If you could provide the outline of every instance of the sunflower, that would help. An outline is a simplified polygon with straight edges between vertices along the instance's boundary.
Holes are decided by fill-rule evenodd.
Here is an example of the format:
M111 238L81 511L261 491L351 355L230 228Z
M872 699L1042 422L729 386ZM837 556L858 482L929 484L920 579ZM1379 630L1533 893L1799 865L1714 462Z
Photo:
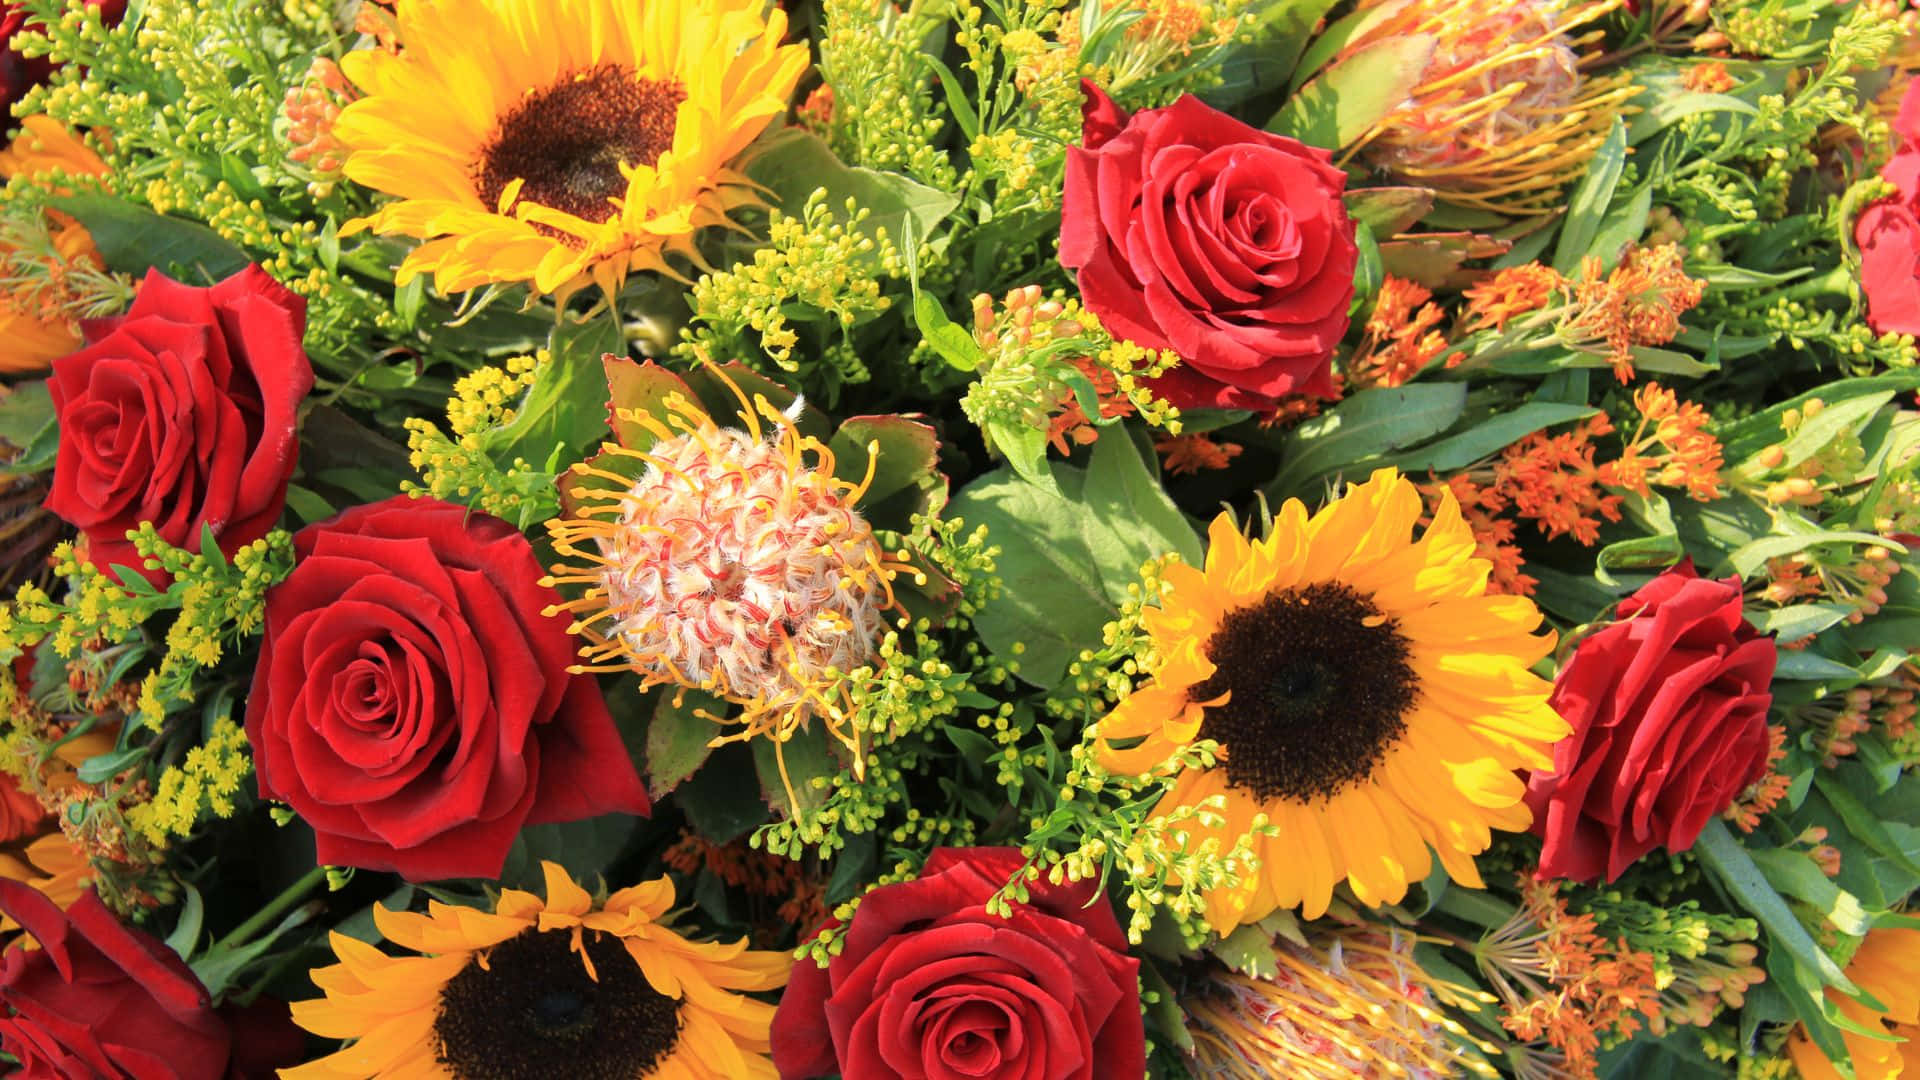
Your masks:
M1899 1077L1920 1077L1920 1016L1920 929L1882 928L1868 932L1845 970L1850 980L1880 1002L1883 1008L1873 1009L1829 988L1827 996L1845 1016L1867 1030L1882 1030L1901 1041L1887 1041L1843 1031L1842 1036L1857 1080L1894 1080ZM1788 1042L1788 1053L1803 1080L1839 1080L1841 1074L1807 1035L1804 1027L1796 1026Z
M697 260L693 235L755 200L754 187L729 165L786 105L809 56L804 45L783 46L785 12L754 0L400 0L396 10L397 48L352 51L340 66L365 95L341 110L332 133L346 152L345 174L355 182L399 198L349 227L425 239L399 266L398 283L431 271L442 293L498 282L529 282L540 292L568 292L591 280L611 293L630 271L665 270L669 252Z
M294 1022L323 1037L354 1040L351 1046L280 1075L286 1080L332 1080L345 1077L655 1078L685 1080L777 1077L767 1053L773 1006L741 995L784 986L792 961L785 953L749 951L744 940L733 945L689 942L658 921L675 903L673 884L666 877L614 893L601 907L558 866L547 862L545 903L526 891L504 890L491 913L432 902L426 915L374 908L375 923L386 940L421 955L394 956L340 933L330 936L340 962L311 973L326 997L292 1004Z
M82 316L105 313L97 310L110 291L98 252L87 229L69 215L49 210L0 224L0 276L12 284L0 291L0 339L8 343L0 360L0 374L36 373L85 345L78 321ZM0 154L0 178L30 180L58 194L71 193L61 179L106 176L110 170L98 155L65 127L43 114L24 118L21 131Z
M1207 893L1207 919L1221 933L1285 907L1302 906L1308 919L1324 914L1342 877L1368 906L1397 901L1430 871L1430 847L1454 881L1482 887L1471 856L1488 848L1491 829L1522 830L1531 821L1516 768L1549 768L1551 747L1569 728L1546 704L1550 685L1526 669L1552 649L1553 635L1533 635L1541 616L1528 598L1485 594L1491 564L1474 556L1475 540L1454 499L1445 494L1423 536L1410 539L1423 508L1414 484L1385 468L1311 517L1296 499L1282 506L1269 539L1250 543L1224 514L1213 522L1205 571L1177 564L1168 568L1161 606L1144 614L1159 665L1152 681L1118 704L1098 725L1099 760L1117 773L1149 773L1196 739L1216 740L1223 752L1216 767L1182 769L1157 811L1223 805L1220 813L1182 823L1189 852L1211 841L1224 851L1263 820L1276 828L1254 839L1259 869L1238 884Z

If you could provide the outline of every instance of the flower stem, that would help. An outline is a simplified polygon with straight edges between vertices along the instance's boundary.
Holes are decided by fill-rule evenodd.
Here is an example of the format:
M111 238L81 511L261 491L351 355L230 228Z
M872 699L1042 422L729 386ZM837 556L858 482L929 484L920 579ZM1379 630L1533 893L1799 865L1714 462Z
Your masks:
M312 889L326 879L326 867L316 867L291 885L256 913L210 948L210 953L242 946L305 898Z

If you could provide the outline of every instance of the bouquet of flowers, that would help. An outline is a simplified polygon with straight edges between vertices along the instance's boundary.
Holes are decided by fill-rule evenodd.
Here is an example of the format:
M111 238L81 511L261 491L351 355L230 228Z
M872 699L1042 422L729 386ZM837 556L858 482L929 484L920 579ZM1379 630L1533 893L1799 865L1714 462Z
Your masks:
M1920 208L1920 13L1895 0L7 0L0 15L0 929L0 1055L30 1078L814 1078L1894 1078L1920 1071Z

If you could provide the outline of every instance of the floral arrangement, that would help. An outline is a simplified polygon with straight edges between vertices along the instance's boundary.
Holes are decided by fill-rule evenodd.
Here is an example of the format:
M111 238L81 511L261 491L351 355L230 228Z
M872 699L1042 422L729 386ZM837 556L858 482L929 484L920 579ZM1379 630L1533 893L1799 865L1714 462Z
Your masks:
M1920 86L1920 10L1889 0L7 0L0 21L0 1057L27 1077L228 1078L1387 1078L1891 1080L1920 1070Z

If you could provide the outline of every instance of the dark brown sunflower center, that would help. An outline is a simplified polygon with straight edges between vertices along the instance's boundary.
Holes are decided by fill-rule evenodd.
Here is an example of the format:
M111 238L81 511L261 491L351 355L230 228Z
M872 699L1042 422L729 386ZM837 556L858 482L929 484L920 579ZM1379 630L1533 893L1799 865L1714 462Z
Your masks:
M618 937L588 932L582 946L599 979L590 977L568 933L529 930L488 950L484 968L477 959L449 980L442 993L434 1030L438 1046L437 1060L460 1080L551 1080L555 1077L578 1077L584 1080L631 1080L646 1076L676 1048L681 1028L680 1001L655 992Z
M651 165L672 145L677 107L687 96L679 83L638 78L629 68L607 65L596 67L528 97L501 120L475 166L477 191L489 210L496 209L501 194L513 180L523 179L520 198L597 223L607 221L616 211L609 199L623 196L628 186L619 166Z
M1341 584L1323 583L1276 591L1258 602L1226 614L1204 650L1217 669L1213 676L1189 689L1189 700L1205 702L1230 691L1227 703L1205 708L1200 737L1218 741L1226 750L1225 771L1229 784L1264 800L1285 799L1306 801L1330 796L1367 777L1406 730L1406 717L1417 695L1417 680L1410 664L1408 644L1395 623L1359 593Z

